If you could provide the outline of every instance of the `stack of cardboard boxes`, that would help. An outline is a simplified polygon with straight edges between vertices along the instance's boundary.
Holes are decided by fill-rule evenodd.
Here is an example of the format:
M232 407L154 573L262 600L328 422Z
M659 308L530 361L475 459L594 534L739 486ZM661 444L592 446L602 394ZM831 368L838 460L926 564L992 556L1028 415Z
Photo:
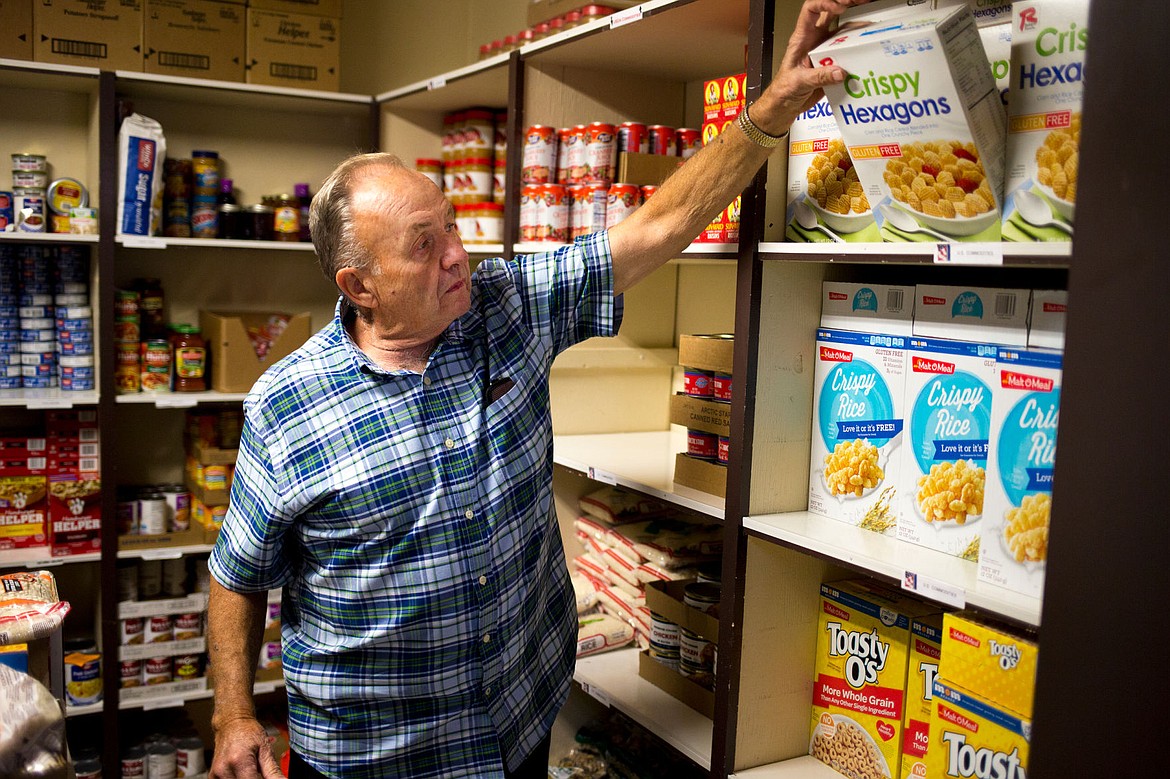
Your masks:
M679 346L679 362L690 379L684 391L671 398L670 422L688 428L688 451L676 454L674 482L723 498L726 492L727 464L730 448L731 388L735 338L730 334L681 335ZM715 438L714 447L707 445L711 438Z
M0 32L0 57L42 62L266 85L337 91L340 87L340 20L343 0L248 0L186 0L3 0L0 4L0 17L6 21Z

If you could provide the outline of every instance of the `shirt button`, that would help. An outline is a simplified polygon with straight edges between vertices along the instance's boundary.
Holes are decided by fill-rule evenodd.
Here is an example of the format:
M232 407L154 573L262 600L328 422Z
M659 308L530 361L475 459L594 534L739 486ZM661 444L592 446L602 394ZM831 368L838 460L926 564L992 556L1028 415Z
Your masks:
M486 697L490 697L492 694L492 687L489 687L485 688L484 693Z
M451 438L447 438L444 443L445 447L449 449L454 448L455 442Z
M491 642L491 638L490 634L484 634L483 639L483 643L487 644Z
M470 520L474 518L474 511L469 509L467 510L466 510L464 515L466 519Z
M482 586L487 584L487 577L485 576L480 576L478 580L479 584Z
M432 382L431 378L428 376L424 376L422 381L425 386L431 386Z

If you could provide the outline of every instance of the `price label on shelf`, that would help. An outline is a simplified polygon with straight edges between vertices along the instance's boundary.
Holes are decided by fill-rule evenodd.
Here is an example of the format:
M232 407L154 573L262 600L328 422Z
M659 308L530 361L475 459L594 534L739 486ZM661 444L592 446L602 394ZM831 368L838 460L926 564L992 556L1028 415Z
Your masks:
M608 708L611 706L611 699L605 691L599 687L582 681L580 685L585 692Z
M1001 244L991 243L940 243L935 245L934 262L937 264L1003 266L1003 249Z
M177 409L194 408L197 404L197 398L191 395L179 394L160 394L155 400L156 407Z
M185 699L181 698L167 698L158 700L147 700L143 702L142 709L146 711L169 708L182 707L185 703Z
M642 7L640 5L615 13L610 16L610 28L612 29L626 25L635 22L640 21L643 17Z
M902 583L902 589L958 609L963 609L966 605L964 588L911 571L906 571L903 576Z
M587 472L588 478L606 484L613 486L617 486L617 478L613 474L590 466Z
M432 91L446 87L447 81L445 77L437 77L428 81L427 86L427 91Z
M121 237L121 241L122 245L128 248L159 249L167 249L167 243L164 238L155 237L126 235Z

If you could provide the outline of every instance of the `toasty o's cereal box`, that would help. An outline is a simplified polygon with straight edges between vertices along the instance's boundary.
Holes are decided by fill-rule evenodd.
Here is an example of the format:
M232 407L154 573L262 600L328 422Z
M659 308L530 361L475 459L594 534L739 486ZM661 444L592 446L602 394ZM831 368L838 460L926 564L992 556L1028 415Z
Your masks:
M935 679L930 730L933 743L926 757L925 772L912 775L926 779L968 778L979 779L1026 779L1031 727L1030 719L1004 710L970 693L947 685L944 681Z
M841 30L809 55L817 65L839 65L849 72L844 82L824 88L884 241L940 241L999 241L1006 118L970 6L963 6L894 16L879 24Z
M910 620L934 608L868 581L853 580L822 584L813 703L810 754L845 775L875 779L899 777Z
M926 757L931 746L930 725L934 683L938 674L941 649L943 614L939 613L911 619L910 641L903 737L901 779L924 776L926 769Z
M1028 719L1032 717L1038 654L1038 646L1034 641L964 612L944 614L939 676L947 685L973 694L997 707Z
M1003 229L1003 240L1030 242L1071 240L1075 214L1085 56L1088 43L1089 0L1035 0L1013 3L1011 73L1005 188L1006 194Z

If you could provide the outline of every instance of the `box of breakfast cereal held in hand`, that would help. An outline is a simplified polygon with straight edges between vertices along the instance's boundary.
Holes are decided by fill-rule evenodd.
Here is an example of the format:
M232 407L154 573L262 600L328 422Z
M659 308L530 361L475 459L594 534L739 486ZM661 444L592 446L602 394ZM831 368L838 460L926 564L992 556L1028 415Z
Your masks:
M824 87L884 241L998 241L1003 178L1003 144L1007 118L969 5L895 16L880 24L840 31L810 54L814 64L842 66L848 73L844 83Z
M935 608L864 579L822 584L812 712L810 754L846 776L895 777L899 775L911 619Z
M1071 240L1075 216L1085 56L1088 43L1089 0L1033 0L1013 3L1011 59L1011 74L1005 179L1004 240L1026 242Z

